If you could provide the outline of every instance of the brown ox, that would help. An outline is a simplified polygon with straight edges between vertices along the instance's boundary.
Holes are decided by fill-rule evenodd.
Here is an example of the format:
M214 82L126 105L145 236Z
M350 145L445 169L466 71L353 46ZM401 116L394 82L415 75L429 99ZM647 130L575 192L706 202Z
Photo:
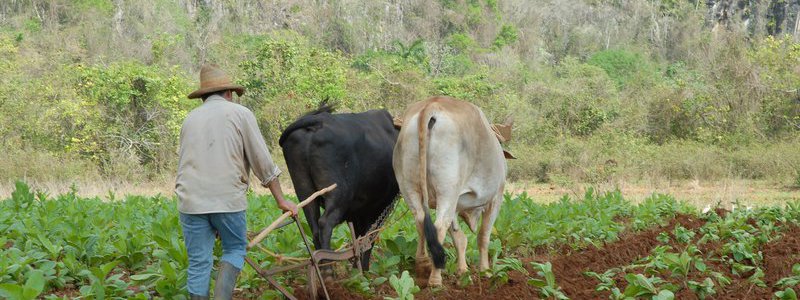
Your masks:
M439 287L442 283L441 271L445 264L445 255L442 245L448 229L453 239L457 250L458 274L468 271L465 256L467 240L455 216L460 215L474 233L479 219L482 215L482 223L477 237L480 256L480 271L489 269L488 247L491 230L503 200L503 191L507 169L502 148L484 115L478 107L470 103L446 97L435 97L425 101L414 103L404 112L403 123L393 154L393 165L401 192L415 217L417 230L420 236L416 254L418 268L428 262L422 237L426 240L435 268L431 272L427 284ZM436 222L432 222L427 208L437 208Z

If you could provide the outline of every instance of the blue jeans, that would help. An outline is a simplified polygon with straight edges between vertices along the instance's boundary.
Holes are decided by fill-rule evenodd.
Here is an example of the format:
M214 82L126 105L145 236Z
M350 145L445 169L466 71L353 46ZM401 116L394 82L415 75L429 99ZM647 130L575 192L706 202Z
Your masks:
M180 213L180 220L183 230L185 243L188 254L188 272L187 285L189 293L200 296L208 296L213 259L213 251L215 243L215 233L218 233L222 243L223 253L221 260L225 261L240 269L243 267L247 244L245 211L230 213L190 214Z

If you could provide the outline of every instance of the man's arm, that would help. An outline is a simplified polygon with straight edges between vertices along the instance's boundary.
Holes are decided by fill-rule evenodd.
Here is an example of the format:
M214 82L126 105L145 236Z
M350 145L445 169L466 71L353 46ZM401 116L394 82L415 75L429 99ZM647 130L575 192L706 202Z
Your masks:
M273 195L279 208L285 211L291 211L293 216L297 214L297 208L295 204L285 199L277 176L281 173L277 166L273 161L268 149L259 129L254 115L249 111L244 113L241 131L244 141L244 146L245 156L253 172L262 182L262 186L267 187Z
M268 183L268 187L270 191L274 197L276 201L277 206L284 211L290 211L292 214L292 216L296 216L298 212L297 206L292 202L288 201L284 198L281 186L279 181L276 176L273 180Z

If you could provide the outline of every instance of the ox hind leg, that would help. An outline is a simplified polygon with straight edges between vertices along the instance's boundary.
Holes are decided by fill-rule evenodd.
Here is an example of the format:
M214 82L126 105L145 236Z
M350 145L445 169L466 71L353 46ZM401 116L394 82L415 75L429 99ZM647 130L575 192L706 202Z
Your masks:
M323 201L320 199L310 203L302 208L304 214L311 230L312 237L312 241L315 249L321 249L321 239L319 222L320 216L320 206L319 201ZM313 188L301 188L299 184L295 184L296 192L298 199L303 200L310 196L313 192Z
M457 219L454 219L450 228L450 233L455 245L457 252L457 275L461 275L467 272L468 268L465 255L466 251L467 243L467 238L465 234L461 229Z
M370 267L369 263L371 256L371 252L374 244L370 244L368 249L361 253L361 257L360 261L353 259L353 268L359 267L355 264L361 264L362 271L369 271L369 267ZM359 220L353 222L356 238L364 237L368 233L369 227L373 224L365 224Z
M436 220L433 225L436 229L438 242L443 245L447 232L452 226L453 222L457 222L455 216L458 197L455 193L439 190L435 202L437 206L437 211ZM429 286L442 286L442 269L436 268L432 269L428 282ZM464 241L463 246L466 247L466 237L462 237ZM459 231L463 236L463 233L460 229ZM461 256L465 254L461 253L458 255Z
M336 183L338 187L330 191L314 202L317 202L324 210L318 219L319 250L331 250L330 242L333 230L337 225L343 222L349 202L352 198L352 192L350 190L348 178L338 166L345 166L344 156L336 156L336 150L330 148L325 134L317 134L313 138L309 147L308 161L310 174L316 187L315 191ZM327 277L332 274L332 267L326 266L323 271Z
M336 226L344 220L345 211L342 206L342 199L346 199L344 195L336 190L332 190L325 198L325 210L319 220L321 249L330 249L330 243L333 230Z
M284 146L284 155L291 180L294 186L296 195L299 201L304 200L317 190L314 184L314 180L307 154L308 138L300 138L300 136L293 135ZM323 199L318 199L303 207L303 212L311 230L312 238L315 250L321 248L320 228L318 224L320 216L320 203Z
M493 225L498 215L503 199L502 193L498 193L494 198L487 206L485 210L483 211L481 227L478 233L478 244L480 260L479 270L482 272L490 269L490 265L488 251L488 246L490 241L490 237Z
M407 205L412 213L417 231L417 247L415 255L415 272L417 279L421 282L427 279L432 268L432 262L427 253L424 227L425 209L422 204L420 195L415 193L408 193L403 196Z
M343 221L344 217L344 211L341 207L340 203L343 195L338 189L335 189L323 196L325 209L318 221L320 245L319 249L331 250L330 243L332 234L334 227ZM326 280L332 279L333 275L333 269L331 265L320 268ZM326 261L322 261L324 264Z

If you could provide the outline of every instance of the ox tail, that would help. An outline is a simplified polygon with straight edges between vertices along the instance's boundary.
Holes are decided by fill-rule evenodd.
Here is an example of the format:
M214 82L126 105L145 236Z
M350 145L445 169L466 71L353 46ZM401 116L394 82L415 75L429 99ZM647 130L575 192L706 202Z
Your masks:
M424 225L424 232L427 245L435 267L442 270L445 266L446 258L442 244L438 241L438 233L431 219L429 211L429 200L427 174L427 150L430 130L436 121L432 114L433 114L430 103L421 110L418 119L419 151L420 188L422 199L422 205L425 212Z
M443 246L439 243L438 238L438 234L436 229L432 221L429 213L427 208L425 209L424 228L424 232L429 251L430 253L435 267L442 270L445 266L446 258Z

